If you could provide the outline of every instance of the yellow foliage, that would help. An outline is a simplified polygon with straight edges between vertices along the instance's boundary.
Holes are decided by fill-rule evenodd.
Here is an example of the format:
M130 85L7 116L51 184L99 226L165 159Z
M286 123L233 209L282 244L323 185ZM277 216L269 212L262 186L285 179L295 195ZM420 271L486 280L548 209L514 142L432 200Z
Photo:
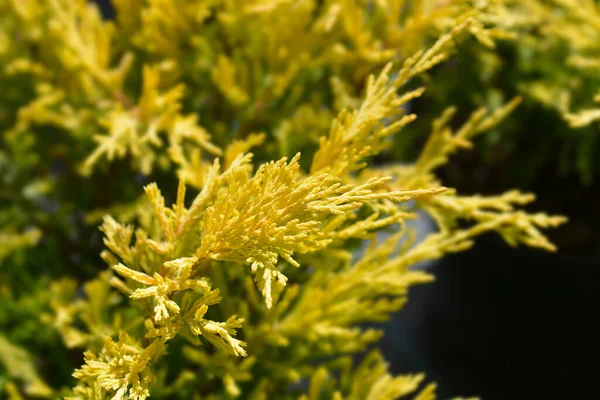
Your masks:
M225 151L226 165L222 170L218 159L204 169L199 192L187 207L185 182L180 181L175 203L169 207L155 183L145 187L151 206L153 222L135 230L106 217L102 228L108 250L102 256L122 279L112 277L111 284L137 303L145 319L145 337L154 340L150 346L162 346L179 334L196 346L200 335L224 353L245 357L264 345L279 348L301 348L315 356L357 353L380 337L381 331L359 328L360 323L383 321L404 305L410 286L430 282L434 277L410 266L470 247L475 236L495 230L509 243L554 249L539 229L562 224L564 218L523 212L516 208L534 198L514 191L495 197L462 197L438 184L433 171L459 148L470 148L470 139L497 124L518 104L519 98L487 116L487 110L477 110L455 133L447 125L454 111L450 109L434 123L432 133L419 159L411 166L368 169L368 159L386 149L388 138L416 118L403 112L402 106L423 93L423 88L399 93L409 80L446 59L453 47L453 39L472 26L469 19L439 39L430 49L407 59L397 73L391 77L389 64L378 76L369 78L364 99L356 110L341 110L326 137L322 137L308 174L300 168L300 155L261 164L254 173L247 150L264 139L259 135L235 142ZM373 354L355 372L355 384L347 389L348 398L394 399L417 391L422 375L391 378L378 354ZM109 384L90 368L97 357L88 353L86 365L75 374L86 384L99 384L101 388L123 394L131 383L131 396L146 396L148 386L117 378L111 371ZM326 379L327 370L305 366L295 369L276 363L271 370L291 381L314 373L308 398L317 398ZM414 209L420 209L432 216L441 230L417 243L407 234L406 219L415 218ZM397 233L379 245L375 242L355 261L346 247L349 239L370 237L370 232L393 226L400 227ZM231 299L226 282L228 274L244 282L244 292L261 320L247 306L226 304ZM231 374L220 376L229 393L239 395L240 390ZM204 318L213 307L226 312L226 322L217 322ZM111 357L127 357L111 340L102 351ZM425 386L416 399L434 399L434 385ZM301 280L291 267L315 269ZM149 348L136 350L145 368L153 356L143 356ZM249 280L251 273L264 300L259 301ZM240 328L246 333L244 342L234 336ZM461 228L458 220L471 221L471 227ZM263 12L255 4L251 12ZM342 398L342 392L335 392L334 398ZM110 366L111 358L100 365ZM201 360L208 356L196 353Z
M25 382L25 394L39 398L50 398L53 394L53 390L44 383L40 378L29 353L24 349L10 342L2 335L0 335L0 363L7 371L9 378L15 380L21 380ZM12 381L9 390L9 398L17 399L21 398L18 391Z
M417 400L435 399L435 384L423 386L423 374L391 377L381 356L374 351L355 369L351 357L381 338L380 329L364 329L362 324L384 321L404 306L411 286L432 281L432 276L414 265L471 247L476 236L495 230L507 243L555 250L541 230L562 224L565 218L520 210L534 197L514 190L497 196L461 196L438 181L435 172L455 151L472 147L471 139L500 123L521 101L518 97L491 113L480 108L456 131L449 126L456 109L450 108L434 122L429 139L415 163L374 167L371 161L393 144L393 137L418 117L408 109L424 92L417 79L448 59L467 34L493 49L494 39L511 37L526 22L508 19L512 11L505 1L429 0L294 0L115 0L116 19L104 21L97 8L82 0L16 1L0 0L0 11L8 10L7 34L0 33L0 79L33 75L32 97L17 106L7 135L13 142L30 137L36 126L50 126L84 149L85 157L74 151L80 173L92 177L118 159L127 159L133 170L154 179L167 174L164 196L155 182L145 185L146 197L86 213L88 223L101 219L105 249L100 255L110 268L81 287L69 277L53 282L48 312L40 317L58 332L68 348L86 348L84 365L72 374L79 382L70 394L72 399L144 399L155 393L167 398L192 387L194 395L215 389L210 395L256 399L276 398L301 379L312 379L305 399L389 400L414 395ZM0 257L37 241L38 230L18 234L2 229ZM418 242L405 221L429 214L439 229ZM184 348L177 378L160 366L166 353ZM374 241L356 257L357 247L383 230L396 231L381 243ZM572 118L574 126L597 119L596 110ZM20 351L0 336L0 347L19 357ZM571 63L584 69L596 65L588 59L574 58ZM25 361L25 375L16 377L32 383L36 378ZM168 193L169 184L179 178L177 193ZM576 15L596 27L593 15ZM15 35L15 50L6 45L9 35ZM590 40L581 40L580 48L594 47ZM570 0L556 0L563 7L572 7ZM68 145L57 152L69 155Z
M91 169L101 156L105 155L110 162L115 156L122 158L129 153L139 165L140 171L145 174L150 174L153 166L158 160L158 156L153 148L160 148L163 144L158 134L165 132L168 138L170 159L176 163L185 163L186 157L190 150L186 152L185 147L192 145L191 149L203 149L217 155L221 154L221 150L210 142L210 135L201 127L197 123L197 117L193 115L180 115L181 106L180 101L184 94L184 85L178 85L163 93L159 91L160 78L158 68L154 67L149 67L144 70L143 78L144 82L143 91L137 106L129 111L124 111L120 107L109 113L103 124L108 129L109 135L94 137L99 144L96 149L84 162L83 169L86 173L90 173Z
M568 75L566 80L549 77L527 85L528 92L542 102L558 109L572 128L581 128L600 120L600 111L597 106L600 101L600 92L596 91L591 97L581 99L581 94L588 90L586 77L595 82L600 68L600 44L597 38L600 34L600 4L592 0L554 0L548 1L527 0L523 1L507 1L506 17L524 29L519 40L523 41L526 49L533 49L551 54L559 51L564 45L568 53L560 60L564 71L552 71L560 78L565 71ZM534 26L540 35L530 34Z
M116 400L128 398L138 400L143 400L149 396L148 387L152 379L152 374L149 367L150 363L164 354L165 348L163 342L157 339L144 348L138 344L124 332L120 332L119 341L115 343L109 336L105 341L103 348L99 355L89 351L85 352L85 363L80 370L75 370L73 377L80 379L80 384L75 389L76 396L70 399L90 399L103 398L106 391L117 391L112 398Z
M0 230L0 242L2 243L2 247L0 247L0 262L9 255L20 249L36 245L41 236L41 231L35 229L30 229L22 233L13 232L9 230Z

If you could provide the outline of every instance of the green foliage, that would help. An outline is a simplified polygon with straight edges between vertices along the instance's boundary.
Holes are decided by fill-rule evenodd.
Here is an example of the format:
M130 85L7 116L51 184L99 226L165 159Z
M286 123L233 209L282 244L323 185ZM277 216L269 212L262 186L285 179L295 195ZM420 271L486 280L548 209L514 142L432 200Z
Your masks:
M506 0L498 24L513 34L506 40L498 40L495 50L467 45L459 53L454 64L437 71L436 85L433 85L424 104L425 112L438 112L450 102L459 106L462 111L481 106L496 107L514 96L523 96L524 102L508 120L480 142L484 161L497 169L501 169L505 182L531 188L540 174L551 174L565 176L576 175L585 186L591 185L599 172L600 166L597 162L599 105L598 88L600 84L598 72L600 56L598 40L600 25L600 4L595 0ZM536 147L536 152L525 153L526 148ZM398 148L398 153L406 148Z
M443 186L434 173L459 149L472 147L471 139L497 126L521 102L518 97L489 111L480 107L458 128L451 127L452 107L433 120L428 140L414 162L381 164L374 161L402 150L397 142L418 117L409 110L425 93L421 82L432 80L460 44L493 50L497 38L515 38L515 30L503 18L514 10L501 1L309 0L212 1L146 0L114 0L115 20L103 20L97 8L81 0L0 0L0 108L2 186L0 190L0 390L11 398L35 397L83 399L208 398L394 399L414 394L417 400L434 399L435 384L424 385L424 374L391 377L381 355L374 350L355 366L355 357L377 342L383 332L363 324L383 322L406 303L410 286L433 281L432 275L413 267L420 262L470 248L476 236L495 230L509 244L555 250L541 230L562 224L565 218L523 211L520 207L533 201L533 195L512 191L496 196L462 196ZM438 231L417 242L406 220L428 216L436 222ZM382 244L372 240L381 229L393 232ZM587 116L568 114L575 125ZM356 250L362 241L371 241L366 251Z

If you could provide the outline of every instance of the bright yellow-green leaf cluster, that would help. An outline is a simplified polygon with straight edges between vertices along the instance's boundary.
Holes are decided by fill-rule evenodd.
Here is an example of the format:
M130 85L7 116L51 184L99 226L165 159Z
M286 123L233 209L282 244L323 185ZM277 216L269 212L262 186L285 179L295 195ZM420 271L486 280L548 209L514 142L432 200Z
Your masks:
M507 2L507 17L531 32L533 26L538 34L521 33L525 50L532 49L537 52L558 53L563 71L557 70L555 66L549 65L547 73L556 74L553 80L549 75L527 85L527 91L542 102L557 108L572 128L581 128L600 120L600 93L597 88L597 79L600 68L600 45L598 39L600 32L600 6L595 0L554 0L548 1L527 0ZM563 48L567 50L566 53L560 53ZM561 75L569 73L565 78Z
M21 379L26 383L25 392L28 396L43 397L49 397L52 393L52 389L45 384L40 378L30 355L26 350L11 343L2 335L0 335L0 364L6 368L8 377L12 379ZM14 385L9 386L9 398L20 399L18 391Z
M157 167L165 170L175 165L181 177L197 176L204 152L219 156L232 130L243 139L252 132L267 128L279 143L280 155L309 146L319 135L305 136L304 127L323 129L345 103L360 95L366 78L389 62L399 63L436 35L469 19L468 31L484 44L492 47L494 38L509 35L497 25L504 9L501 1L476 2L461 0L446 2L391 0L373 2L337 0L319 2L315 0L289 1L192 1L126 0L114 1L115 21L104 21L97 8L82 0L21 1L1 0L0 7L6 15L7 30L0 38L0 59L5 67L0 78L13 79L35 76L34 98L19 106L17 118L10 131L12 137L22 137L38 126L55 126L78 138L89 150L87 156L77 160L82 173L91 174L103 158L110 160L128 158L136 169L147 175ZM313 96L308 93L314 85L329 85L336 98L334 108L321 95ZM189 184L202 187L201 179L185 179Z
M33 246L40 240L41 232L37 229L30 229L22 233L12 232L8 230L0 231L0 240L3 244L0 250L0 261L2 261L5 257L19 249Z
M104 398L106 391L116 391L113 398L117 399L128 398L137 400L147 398L149 394L148 386L153 378L148 364L163 354L165 350L163 342L157 339L145 348L141 347L125 333L121 332L118 342L114 342L110 337L106 339L101 353L97 355L89 351L85 353L86 364L79 370L75 371L74 377L80 379L83 384L89 384L89 386L76 387L75 392L78 396L73 398L87 398L91 399Z
M83 363L73 374L77 386L53 391L42 383L19 347L0 336L0 347L19 357L16 364L0 359L11 371L9 393L16 399L20 392L12 380L21 381L41 396L92 399L194 398L388 400L412 396L417 400L435 399L435 384L423 385L424 374L391 377L379 352L372 352L356 367L353 357L377 342L383 332L363 325L385 321L406 303L411 286L432 281L434 277L417 267L418 263L469 248L477 236L494 230L508 243L555 250L541 230L562 224L565 218L520 210L534 195L512 191L496 196L461 196L441 183L435 173L457 150L472 148L471 139L499 124L520 102L519 97L494 111L479 109L457 130L450 122L456 110L451 107L436 120L420 156L413 162L376 162L417 117L410 110L435 72L469 36L492 50L496 38L512 38L525 22L506 20L513 10L503 0L325 0L114 0L115 18L103 19L98 9L84 0L0 0L0 82L9 84L9 111L0 114L10 155L23 171L42 174L41 188L61 188L55 193L26 186L37 213L27 225L27 206L15 214L23 220L0 231L0 260L38 242L41 230L57 230L59 260L80 266L84 276L95 260L81 260L81 253L65 254L72 242L93 248L94 237L80 226L102 221L105 269L94 279L82 284L70 277L55 280L46 288L50 299L40 319L70 351L84 350ZM438 230L417 242L407 220L431 216ZM376 241L376 233L388 231L387 239ZM82 195L71 202L72 191Z
M349 371L345 380L351 382L347 390L347 396L342 395L342 391L338 389L331 395L331 400L358 400L362 399L377 400L393 400L414 394L419 388L424 378L424 374L408 375L393 377L387 371L387 364L377 351L371 351L354 371ZM309 394L302 396L299 400L315 400L321 398L322 391L326 390L328 377L326 369L318 369L311 378ZM418 392L414 400L427 400L435 398L436 384L430 384Z
M108 136L94 136L99 145L89 157L84 161L84 170L87 174L91 168L103 154L111 161L116 155L121 158L130 153L138 161L140 170L143 174L149 174L154 164L160 161L152 147L162 147L162 141L158 134L165 132L169 142L169 153L173 162L178 163L183 163L187 160L183 145L189 146L193 145L220 156L220 150L209 141L210 136L202 127L197 124L197 117L192 114L183 116L180 112L181 107L180 100L184 93L184 86L180 85L176 86L164 93L159 93L159 73L157 67L149 67L143 70L143 90L137 106L126 111L119 106L113 111L109 112L106 120L100 123L107 128Z
M390 66L368 81L365 97L357 109L341 111L313 157L310 173L301 170L300 156L262 164L254 171L244 145L232 143L238 149L224 154L241 153L223 170L217 158L204 177L202 188L187 207L185 184L181 180L175 202L170 208L155 183L145 187L153 217L144 229L124 226L107 216L102 227L108 251L102 256L121 278L113 277L110 282L137 304L146 318L144 337L150 341L148 347L128 349L108 340L99 356L88 354L85 366L75 374L88 390L113 390L119 399L128 389L131 398L146 398L150 383L136 375L121 376L111 367L120 358L136 371L146 371L167 343L182 335L193 345L198 345L202 336L220 351L235 356L252 355L275 375L258 387L267 395L275 389L277 379L292 381L314 373L309 398L318 398L327 370L308 366L309 361L323 355L331 356L357 353L380 337L380 331L360 328L360 323L384 321L405 303L409 286L432 281L432 275L409 268L416 263L468 248L476 235L496 230L510 243L554 249L538 229L559 225L564 219L514 210L516 206L532 201L531 196L513 192L497 197L459 197L439 184L432 173L459 147L470 147L469 139L498 123L518 104L518 99L487 117L484 109L477 112L454 134L447 125L452 109L435 122L430 139L417 163L401 168L369 169L367 161L386 147L388 138L416 118L413 114L405 115L402 106L424 92L421 88L401 94L397 93L410 79L446 59L454 38L471 25L468 19L425 51L407 59L394 77L390 77ZM394 399L416 391L423 376L390 377L378 355L373 355L356 372L357 377L346 398ZM441 230L419 242L404 239L406 218L414 218L415 208L433 215ZM370 232L393 225L400 231L378 246L375 242L354 262L347 244L352 238L368 238ZM269 351L298 351L286 361L262 360ZM248 297L255 311L235 302L229 286L236 287L242 298ZM221 376L230 394L241 394L231 373ZM225 314L225 323L205 318L215 307ZM433 386L428 386L416 399L433 398ZM470 228L460 228L458 219L474 222ZM246 333L244 341L234 337L238 329ZM264 301L254 300L256 290L262 295ZM257 289L247 283L253 274ZM338 390L332 398L344 398Z

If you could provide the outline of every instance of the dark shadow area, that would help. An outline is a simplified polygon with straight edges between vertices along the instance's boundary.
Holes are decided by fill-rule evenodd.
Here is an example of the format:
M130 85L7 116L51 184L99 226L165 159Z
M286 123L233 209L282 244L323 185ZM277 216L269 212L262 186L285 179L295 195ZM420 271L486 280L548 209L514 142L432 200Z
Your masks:
M98 5L101 11L104 18L107 19L113 19L115 14L114 9L112 5L111 0L90 0L91 3L94 3Z
M448 256L431 268L437 279L433 284L419 286L411 290L408 305L388 325L382 345L395 373L426 371L429 378L439 384L441 397L476 395L486 400L515 399L556 399L597 398L593 383L600 372L600 271L598 263L523 249L510 249L496 237L487 236L478 241L477 246L465 253Z

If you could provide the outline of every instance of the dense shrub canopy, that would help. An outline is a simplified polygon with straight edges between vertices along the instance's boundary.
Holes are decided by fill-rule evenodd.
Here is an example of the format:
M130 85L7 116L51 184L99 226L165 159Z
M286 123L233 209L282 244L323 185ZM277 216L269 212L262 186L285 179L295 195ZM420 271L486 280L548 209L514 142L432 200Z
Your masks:
M522 63L528 52L569 49L569 64L578 74L559 69L536 72L537 79L517 82L527 101L540 101L575 128L594 123L600 115L592 105L600 94L587 92L586 82L598 77L588 71L598 67L599 10L593 1L341 0L113 0L114 18L104 19L97 7L82 0L0 0L0 327L0 391L14 399L23 397L100 399L191 398L394 399L411 395L420 400L434 399L435 384L424 384L423 374L392 377L380 352L371 350L382 332L364 325L385 321L406 302L409 286L430 282L434 277L414 266L470 247L478 234L495 231L509 244L555 250L541 230L562 224L565 218L522 210L535 196L514 190L493 196L464 196L444 186L435 173L458 150L470 150L474 138L499 126L523 99L506 92L489 101L492 88L477 84L495 64L496 45L517 46ZM456 50L482 61L480 74L469 83L448 75ZM431 217L438 231L416 241L409 220ZM477 108L457 111L452 97ZM377 243L374 233L388 230L388 238ZM419 122L413 111L427 109Z

